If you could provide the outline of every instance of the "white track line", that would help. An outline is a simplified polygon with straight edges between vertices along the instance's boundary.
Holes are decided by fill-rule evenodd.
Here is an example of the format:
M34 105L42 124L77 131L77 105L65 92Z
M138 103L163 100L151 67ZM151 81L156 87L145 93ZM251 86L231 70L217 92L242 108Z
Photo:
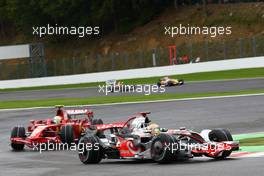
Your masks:
M249 94L235 95L217 96L202 97L190 98L173 99L159 100L144 101L128 102L112 103L98 104L82 105L64 106L67 107L78 107L91 106L95 107L104 106L121 105L130 104L139 104L154 103L167 102L180 101L184 101L201 100L215 99L232 98L242 97L259 96L264 96L264 93L259 93L257 94ZM0 109L0 113L2 111L11 111L26 110L41 109L45 109L54 108L54 106L48 106L46 107L40 107L24 108L6 109Z
M223 82L227 81L225 82L232 81L244 81L242 80L246 81L249 80L247 81L253 80L257 80L264 79L264 77L257 77L255 78L240 78L228 79L224 79L210 80L193 81L189 81L186 83L200 83L215 82Z
M250 154L249 154L242 157L264 157L264 152L258 152Z
M187 84L190 83L204 83L217 82L221 82L238 81L244 81L242 80L246 81L249 80L247 81L253 80L264 79L264 77L258 77L254 78L243 78L227 79L210 80L193 81L188 81ZM99 87L97 86L90 86L92 87L88 86L90 87L81 87L65 88L60 88L48 89L32 90L24 90L12 91L7 91L8 94L10 92L12 93L13 92L24 92L28 91L35 92L45 91L58 90L73 90L90 89L96 89ZM152 84L142 84L145 85L154 85ZM1 92L1 90L5 90L4 89L0 89L0 94ZM6 93L6 92L2 92L4 93ZM60 86L59 84L58 86Z
M234 152L231 154L231 158L253 158L260 157L264 157L264 152L247 152L249 153L245 152L236 152L238 153Z

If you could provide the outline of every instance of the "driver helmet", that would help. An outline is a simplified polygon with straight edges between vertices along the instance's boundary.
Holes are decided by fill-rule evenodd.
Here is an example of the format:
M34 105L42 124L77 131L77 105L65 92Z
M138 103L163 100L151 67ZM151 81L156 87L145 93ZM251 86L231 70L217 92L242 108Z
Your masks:
M151 130L151 134L154 136L155 136L159 135L161 131L160 132L160 128L153 128L155 129Z
M60 124L62 119L62 117L60 116L56 116L53 118L53 122L56 124Z
M170 77L166 76L165 75L164 80L169 80L169 78Z
M146 119L143 117L138 117L136 118L135 118L131 124L131 127L134 129L138 129L145 128L147 125L145 122Z

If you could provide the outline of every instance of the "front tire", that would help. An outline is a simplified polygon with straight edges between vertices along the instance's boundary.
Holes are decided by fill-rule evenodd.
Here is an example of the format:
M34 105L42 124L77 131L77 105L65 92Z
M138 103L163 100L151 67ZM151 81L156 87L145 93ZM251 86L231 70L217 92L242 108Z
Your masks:
M102 160L103 156L102 148L99 144L98 139L94 136L88 136L90 137L85 136L80 139L79 144L83 144L78 146L82 146L82 150L81 148L77 149L79 150L79 158L82 163L87 164L94 164L98 163ZM91 148L89 147L85 147L87 146L91 146Z
M228 130L219 128L220 129L214 129L209 133L209 137L210 141L217 142L229 141L233 141L232 135L231 134ZM217 159L224 159L229 156L231 155L232 151L230 150L226 151L223 151L222 155L220 155L213 158Z
M184 80L180 79L182 80L177 81L179 82L178 85L183 85L184 84Z
M14 127L11 132L11 138L24 138L26 137L25 133L25 129L26 128L22 127L16 126L18 127ZM25 144L11 143L11 146L14 151L20 151L24 149Z
M175 161L177 158L177 154L179 151L179 144L174 136L167 134L160 134L154 139L151 145L151 157L155 162L162 163L169 163ZM177 150L175 151L171 149L175 148L173 146L177 145Z

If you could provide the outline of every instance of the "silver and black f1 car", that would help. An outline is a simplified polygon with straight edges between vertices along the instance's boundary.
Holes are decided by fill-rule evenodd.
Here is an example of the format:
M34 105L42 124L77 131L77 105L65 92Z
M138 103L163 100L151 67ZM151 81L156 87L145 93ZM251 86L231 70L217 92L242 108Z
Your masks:
M157 124L151 123L148 117L149 112L142 112L128 119L128 121L124 123L117 123L97 125L95 129L87 129L86 133L80 140L81 146L95 146L97 147L84 148L84 150L79 150L79 160L85 164L98 163L103 159L124 159L128 158L137 159L150 159L160 163L166 163L175 161L181 159L188 159L193 157L204 156L220 159L223 159L229 156L235 150L239 150L239 142L233 140L229 131L225 129L220 129L204 130L200 133L185 129L186 128L176 129L170 129L160 128Z

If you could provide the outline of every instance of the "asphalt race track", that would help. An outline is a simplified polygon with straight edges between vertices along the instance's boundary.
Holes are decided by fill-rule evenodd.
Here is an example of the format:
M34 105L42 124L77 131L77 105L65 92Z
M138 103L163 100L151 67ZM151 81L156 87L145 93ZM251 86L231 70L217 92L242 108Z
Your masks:
M166 88L166 93L176 93L180 94L189 93L200 93L219 92L234 91L247 90L251 90L264 89L264 78L257 79L244 79L224 81L218 81L196 82L187 83L182 86L170 87ZM44 90L28 91L6 92L0 92L0 100L29 100L36 99L57 98L71 98L88 97L92 97L105 96L105 94L101 92L100 94L98 91L98 87L91 87L89 88L75 88L71 89L51 90ZM124 93L109 93L108 96L120 96L126 94ZM128 95L132 95L132 93L126 93Z
M21 124L26 126L30 119L37 119L53 117L55 109L35 109L32 110L0 111L0 176L12 175L27 176L45 176L60 175L64 176L71 175L82 176L90 176L99 175L106 176L143 175L147 176L166 175L183 175L206 176L234 175L243 176L254 175L258 176L263 175L264 170L263 166L264 158L232 158L221 161L218 161L204 157L192 159L186 162L181 162L170 164L158 164L148 161L141 162L130 160L103 160L99 165L84 165L78 160L77 152L71 151L47 151L41 154L36 151L31 151L27 149L22 152L12 152L9 145L9 137L11 128L16 125ZM160 124L160 126L169 128L173 127L176 128L184 126L196 130L200 130L204 128L210 128L223 127L229 129L233 133L237 133L256 132L263 131L264 121L264 96L256 96L225 98L166 102L142 104L131 104L104 106L91 107L95 114L96 118L102 118L105 123L115 121L125 120L127 116L140 111L152 111L150 117L152 121Z

